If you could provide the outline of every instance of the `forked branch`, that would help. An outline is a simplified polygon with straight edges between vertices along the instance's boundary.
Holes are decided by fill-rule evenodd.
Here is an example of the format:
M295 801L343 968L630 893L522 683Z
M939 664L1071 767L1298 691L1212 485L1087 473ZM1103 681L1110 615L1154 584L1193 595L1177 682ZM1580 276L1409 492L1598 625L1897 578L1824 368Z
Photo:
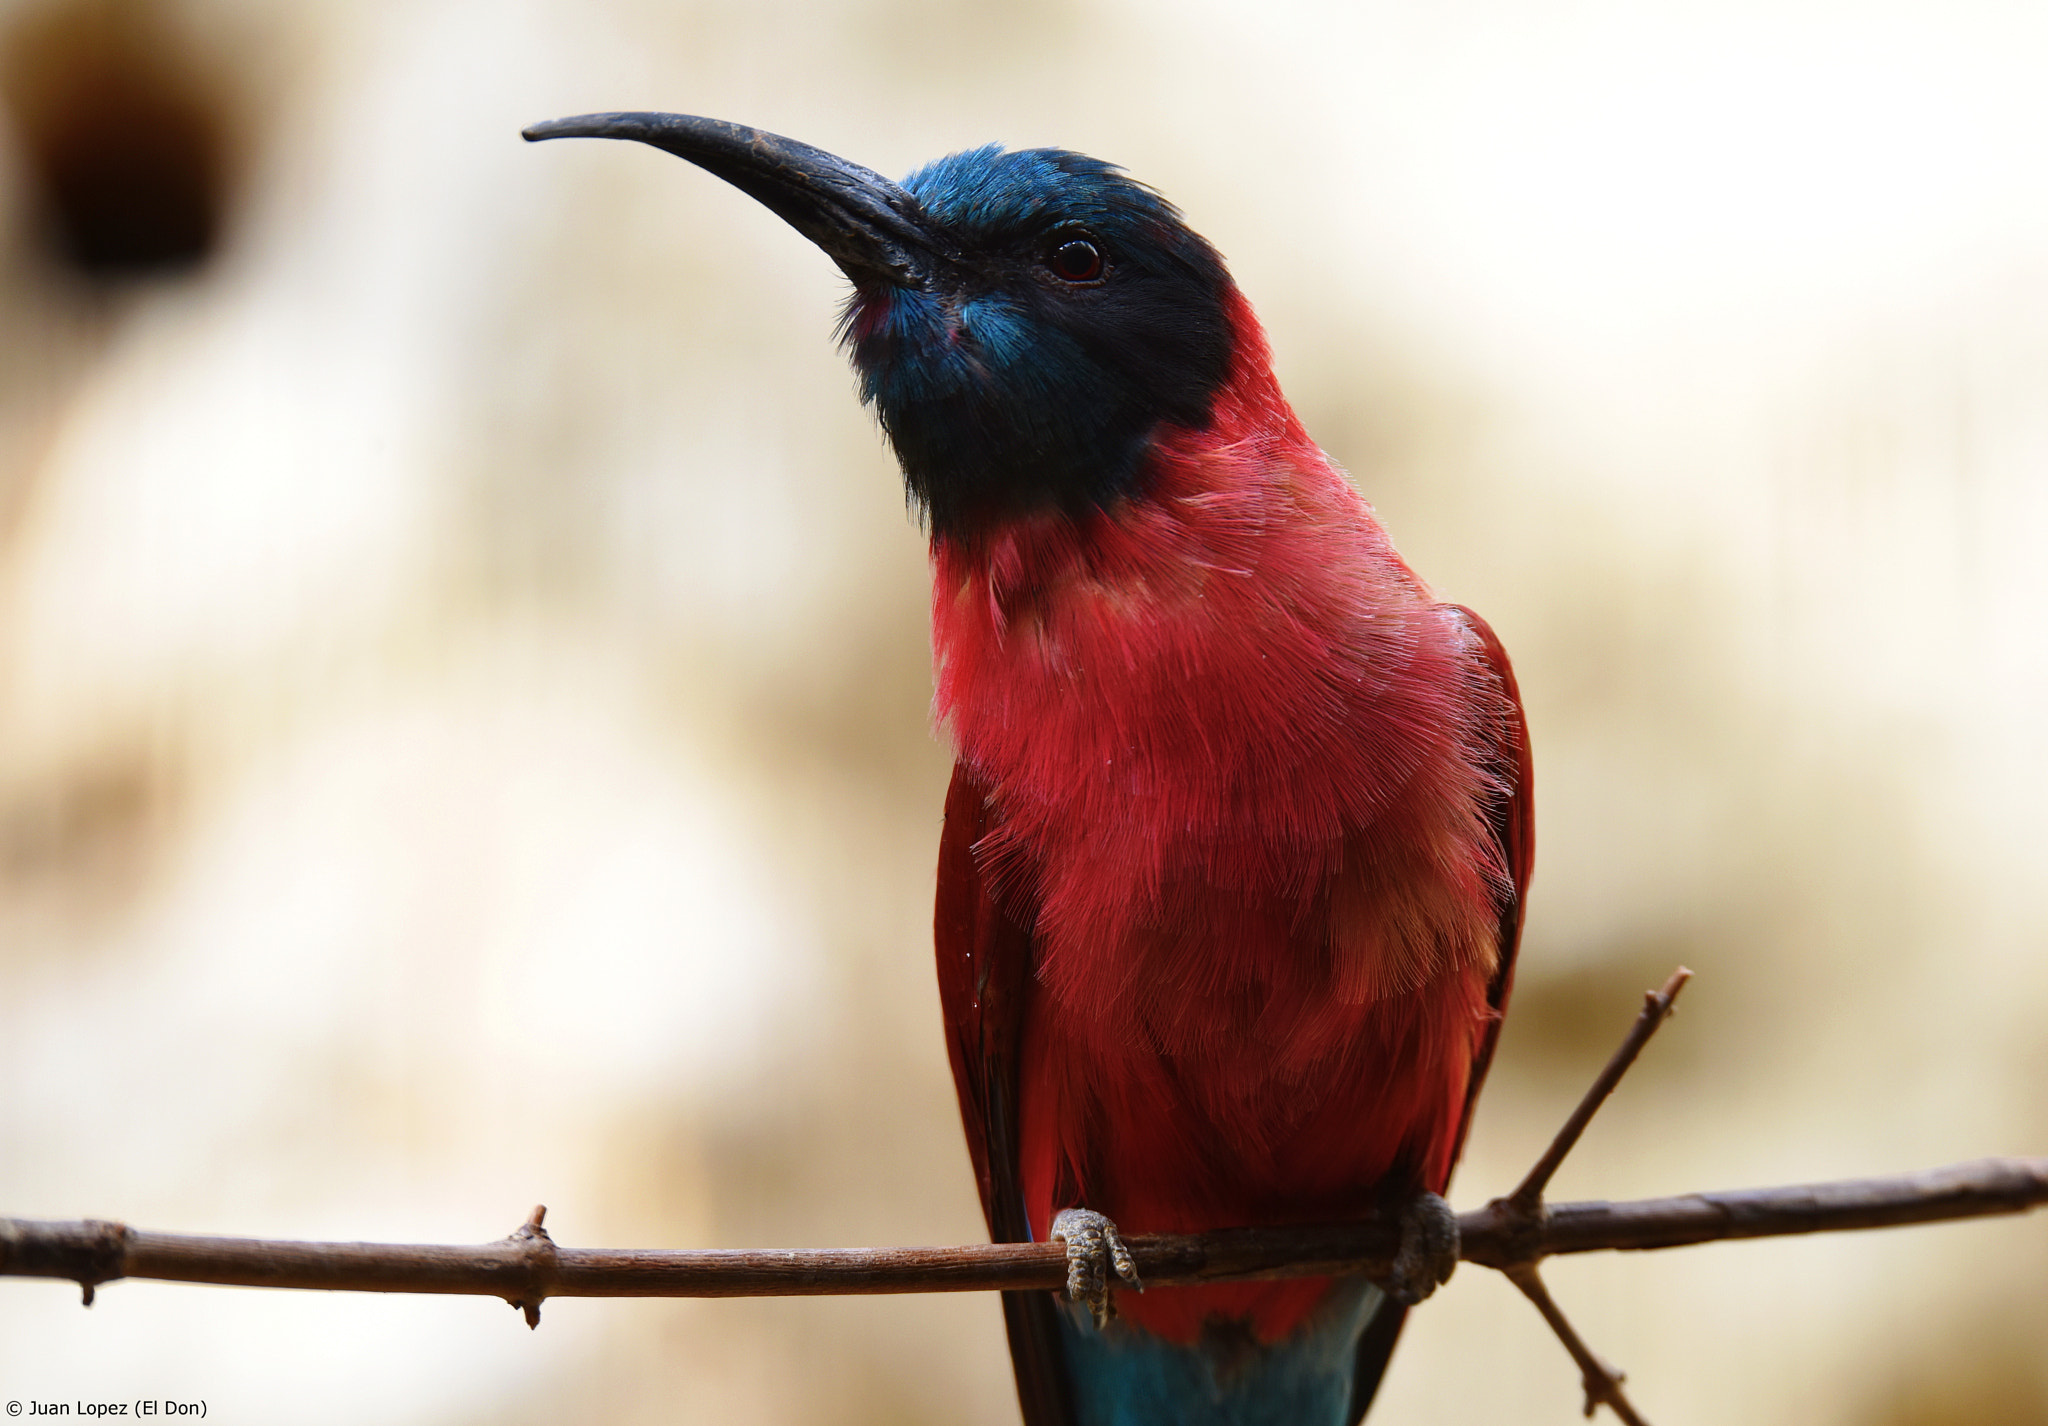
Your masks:
M541 1302L552 1297L736 1297L1059 1289L1067 1276L1061 1244L984 1244L955 1247L783 1250L624 1250L559 1248L542 1227L543 1209L504 1240L477 1246L430 1246L215 1238L141 1231L113 1222L0 1219L0 1276L45 1277L79 1282L89 1305L96 1285L125 1277L276 1288L483 1295L507 1299L537 1325ZM1579 1340L1537 1277L1536 1266L1548 1256L1610 1250L1651 1250L1723 1240L1868 1229L2024 1212L2048 1202L2048 1158L1992 1158L1916 1173L1817 1184L1690 1194L1620 1203L1595 1201L1545 1204L1541 1191L1659 1024L1690 973L1681 968L1661 991L1651 993L1630 1033L1539 1162L1513 1193L1460 1216L1461 1259L1501 1270L1538 1306L1579 1364L1591 1407L1604 1402L1632 1426L1642 1421L1619 1391L1620 1377ZM1195 1235L1127 1236L1139 1271L1150 1286L1331 1275L1385 1276L1399 1241L1392 1221L1368 1220L1338 1225L1226 1229Z
M1513 1240L1519 1232L1541 1231L1549 1216L1542 1194L1597 1112L1651 1038L1671 1014L1677 997L1693 973L1681 964L1660 990L1646 993L1643 1007L1624 1039L1543 1154L1512 1193L1487 1207ZM1608 1364L1584 1342L1549 1292L1540 1275L1537 1256L1514 1256L1496 1265L1535 1306L1580 1369L1584 1394L1584 1415L1590 1419L1601 1404L1607 1405L1626 1426L1648 1426L1621 1388L1626 1375Z

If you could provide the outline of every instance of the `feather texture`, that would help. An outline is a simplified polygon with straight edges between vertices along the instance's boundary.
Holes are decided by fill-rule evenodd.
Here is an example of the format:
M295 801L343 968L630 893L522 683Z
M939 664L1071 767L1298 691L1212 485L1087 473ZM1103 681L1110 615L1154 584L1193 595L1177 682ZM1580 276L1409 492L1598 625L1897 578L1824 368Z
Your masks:
M940 956L956 1069L993 1233L1042 1239L1058 1209L1085 1204L1135 1232L1342 1219L1446 1184L1503 1006L1529 860L1526 746L1512 676L1491 631L1465 610L1436 602L1280 398L1254 318L1232 293L1235 363L1207 428L1155 436L1145 497L1079 516L1056 510L934 545L937 706L959 753L941 868ZM1307 1281L1164 1289L1119 1301L1131 1327L1180 1345L1234 1322L1261 1345L1289 1340L1332 1295L1329 1282ZM998 1116L1017 1143L990 1147ZM1015 1161L1015 1182L993 1169L997 1156Z

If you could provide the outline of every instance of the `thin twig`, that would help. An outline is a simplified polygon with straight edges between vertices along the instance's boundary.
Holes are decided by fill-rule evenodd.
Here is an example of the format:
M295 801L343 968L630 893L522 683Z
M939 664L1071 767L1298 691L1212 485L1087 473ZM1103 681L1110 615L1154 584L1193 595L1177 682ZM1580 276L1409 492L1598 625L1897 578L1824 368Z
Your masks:
M1556 1135L1552 1143L1508 1198L1509 1204L1527 1213L1535 1209L1546 1187L1597 1112L1645 1046L1671 1012L1676 998L1693 973L1682 965L1676 969L1660 991L1646 992L1644 1005L1630 1031Z
M1554 1215L1542 1197L1545 1189L1601 1106L1672 1011L1676 998L1693 973L1682 965L1676 968L1660 991L1646 992L1643 1008L1622 1041L1538 1161L1511 1194L1491 1202L1486 1210L1508 1238L1505 1260L1495 1263L1539 1310L1581 1370L1585 1393L1584 1414L1591 1419L1600 1403L1607 1403L1627 1426L1646 1426L1621 1390L1623 1374L1600 1359L1578 1335L1550 1295L1538 1272L1542 1242Z
M1621 1389L1626 1376L1601 1359L1580 1337L1550 1295L1535 1264L1521 1264L1505 1270L1507 1276L1530 1300L1545 1319L1580 1369L1585 1396L1584 1415L1590 1419L1599 1405L1608 1405L1627 1426L1648 1426Z

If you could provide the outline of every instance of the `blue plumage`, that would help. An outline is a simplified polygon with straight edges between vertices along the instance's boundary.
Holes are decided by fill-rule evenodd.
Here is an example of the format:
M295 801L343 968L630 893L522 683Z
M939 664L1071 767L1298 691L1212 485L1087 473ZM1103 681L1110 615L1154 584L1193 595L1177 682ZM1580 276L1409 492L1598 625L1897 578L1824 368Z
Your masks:
M1074 223L1088 225L1102 233L1128 237L1145 225L1178 231L1197 244L1201 241L1185 228L1177 208L1151 188L1127 176L1114 164L1072 151L1047 148L1012 151L991 143L934 160L913 171L902 185L927 215L966 244L987 244L1047 224Z
M1219 1327L1191 1345L1170 1342L1123 1321L1097 1331L1083 1307L1068 1303L1061 1308L1061 1334L1067 1367L1075 1386L1076 1426L1350 1426L1354 1419L1354 1377L1360 1337L1387 1299L1379 1289L1359 1279L1339 1284L1313 1314L1284 1340L1267 1346Z
M1229 283L1220 258L1165 199L1100 160L1052 148L1012 152L991 145L946 157L913 172L901 191L920 219L944 238L944 259L922 287L857 281L842 324L866 401L873 405L901 460L909 491L940 533L962 533L1034 510L1104 508L1143 487L1145 445L1161 423L1200 430L1229 367L1232 340L1224 305Z

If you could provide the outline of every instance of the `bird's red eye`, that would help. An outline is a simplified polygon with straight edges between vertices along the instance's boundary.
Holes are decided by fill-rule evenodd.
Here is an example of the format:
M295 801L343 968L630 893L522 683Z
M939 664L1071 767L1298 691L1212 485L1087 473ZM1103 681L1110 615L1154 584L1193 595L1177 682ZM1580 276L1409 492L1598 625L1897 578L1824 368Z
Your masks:
M1057 245L1048 256L1047 263L1053 274L1065 281L1078 283L1091 281L1101 276L1104 265L1100 250L1091 242L1082 238L1071 238Z

